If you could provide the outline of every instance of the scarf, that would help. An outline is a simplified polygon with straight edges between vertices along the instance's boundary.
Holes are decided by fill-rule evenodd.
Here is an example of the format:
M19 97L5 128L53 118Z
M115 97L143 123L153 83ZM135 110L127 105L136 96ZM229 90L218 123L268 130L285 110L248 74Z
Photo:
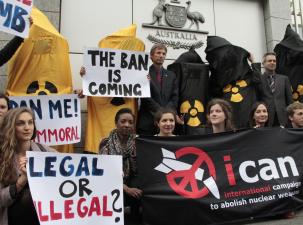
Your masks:
M115 155L121 155L123 159L123 164L124 182L127 182L129 178L135 175L137 171L136 160L135 136L134 134L129 135L127 142L125 147L122 146L118 135L117 129L114 129L107 138L103 141L101 142L105 142L105 144L100 150L100 154Z

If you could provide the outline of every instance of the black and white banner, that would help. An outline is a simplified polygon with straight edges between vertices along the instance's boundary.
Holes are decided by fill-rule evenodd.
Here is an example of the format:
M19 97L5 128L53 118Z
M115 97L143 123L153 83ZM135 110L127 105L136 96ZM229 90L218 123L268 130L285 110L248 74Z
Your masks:
M302 189L303 135L303 130L291 130L279 128L267 128L200 136L182 136L170 138L153 137L143 138L137 138L138 169L141 177L144 196L143 201L144 225L221 224L284 213L294 210L303 204Z
M146 97L150 97L150 89L148 77L148 69L149 55L144 52L132 51L113 49L85 48L84 53L84 65L86 69L86 74L83 78L83 94L90 96L119 97L127 97L131 98Z

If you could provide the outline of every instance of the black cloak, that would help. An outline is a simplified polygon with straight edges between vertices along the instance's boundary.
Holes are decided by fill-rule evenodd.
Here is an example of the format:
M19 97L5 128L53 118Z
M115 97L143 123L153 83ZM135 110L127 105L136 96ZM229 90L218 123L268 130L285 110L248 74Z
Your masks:
M286 29L285 35L282 41L278 44L276 46L274 50L277 56L277 65L276 72L288 76L292 86L293 92L293 97L294 101L298 101L303 102L303 42L299 35L294 31L292 30L289 24Z
M217 36L210 36L207 38L206 59L208 60L211 73L209 85L211 97L222 98L230 102L233 108L233 117L236 128L242 128L247 127L249 119L249 113L254 102L260 99L262 93L260 89L260 85L261 81L260 76L260 71L256 68L252 69L248 63L249 52L238 46L233 45L225 39Z
M205 110L208 99L208 81L209 73L208 66L204 64L201 58L194 49L192 49L180 55L176 61L172 64L168 66L168 70L175 72L179 81L179 103L178 105L179 113L184 115L184 121L185 123L183 131L184 134L196 134L198 130L204 126L206 122Z

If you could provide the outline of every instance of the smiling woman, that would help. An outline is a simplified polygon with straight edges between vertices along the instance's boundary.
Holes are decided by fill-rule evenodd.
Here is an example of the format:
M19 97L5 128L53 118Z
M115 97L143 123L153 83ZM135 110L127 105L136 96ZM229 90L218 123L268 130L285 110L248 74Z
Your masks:
M217 133L229 131L234 130L234 128L232 120L232 108L230 104L226 101L222 99L213 99L208 103L207 108L207 126L213 130L209 133Z
M28 184L26 166L27 160L26 155L26 151L55 151L52 149L33 142L32 141L35 137L36 128L34 119L34 115L30 108L22 107L20 108L12 109L5 114L0 129L0 225L29 224L35 225L39 223L37 216L30 193Z
M269 126L268 121L269 121L268 108L266 103L262 102L256 102L252 107L250 114L250 127L258 128L263 127L267 127Z
M159 129L159 134L158 132L157 136L175 136L173 133L175 128L176 118L176 114L173 109L167 108L161 108L155 115L154 119L155 123L155 124Z

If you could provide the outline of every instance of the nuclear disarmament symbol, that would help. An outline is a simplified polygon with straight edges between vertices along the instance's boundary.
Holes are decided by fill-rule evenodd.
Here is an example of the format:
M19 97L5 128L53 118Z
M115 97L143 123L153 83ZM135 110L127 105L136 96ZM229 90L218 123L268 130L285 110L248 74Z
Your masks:
M220 199L220 194L217 186L215 182L216 177L216 173L214 165L211 159L205 152L200 149L193 147L185 147L180 149L174 153L166 149L162 148L163 159L162 163L154 169L166 174L167 181L172 189L178 194L187 198L201 198L205 196L210 192L218 199ZM193 155L197 156L196 160L192 165L178 160L182 157L188 155ZM209 174L211 176L204 180L203 181L204 170L199 167L205 163L208 168ZM201 186L201 182L205 185L203 188L199 187L199 182Z

